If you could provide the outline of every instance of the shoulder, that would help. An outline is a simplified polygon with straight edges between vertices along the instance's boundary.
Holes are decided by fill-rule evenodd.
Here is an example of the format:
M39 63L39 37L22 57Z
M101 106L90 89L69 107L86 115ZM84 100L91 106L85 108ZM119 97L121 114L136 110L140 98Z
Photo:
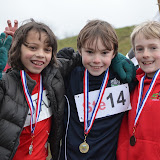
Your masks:
M17 70L10 69L8 70L7 71L7 72L3 74L2 81L8 82L12 81L13 83L18 81L19 78L20 80L20 72Z
M84 75L85 68L81 66L77 66L79 67L75 67L72 71L67 77L69 80L74 81L77 83L78 82L82 80Z
M57 67L59 66L53 65L51 66L47 66L42 72L43 79L47 81L47 80L51 79L49 80L53 80L53 78L57 78L56 77L60 79L62 79L62 76L59 68Z

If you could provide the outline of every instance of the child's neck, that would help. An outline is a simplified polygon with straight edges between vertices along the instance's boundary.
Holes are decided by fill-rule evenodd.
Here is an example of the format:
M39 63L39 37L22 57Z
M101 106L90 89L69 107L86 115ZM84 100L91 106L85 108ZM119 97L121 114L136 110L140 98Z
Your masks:
M39 74L35 74L30 72L26 72L31 78L37 82L38 82L40 77L40 72Z
M148 79L152 79L154 77L149 77L146 75L147 80Z

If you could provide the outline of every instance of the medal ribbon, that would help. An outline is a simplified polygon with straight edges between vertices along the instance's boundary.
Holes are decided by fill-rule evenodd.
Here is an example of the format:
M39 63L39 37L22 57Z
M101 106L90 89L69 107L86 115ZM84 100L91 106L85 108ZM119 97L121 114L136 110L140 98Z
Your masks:
M40 74L40 83L39 87L38 98L36 108L36 114L35 125L33 128L33 118L34 108L32 99L27 86L26 78L26 74L24 70L21 70L20 72L21 78L23 89L27 103L30 109L31 115L30 123L31 129L31 134L34 134L35 128L38 121L41 109L42 98L43 92L42 76Z
M146 75L146 73L141 79L139 85L139 91L138 100L136 114L134 125L135 127L136 125L138 120L143 109L146 102L148 98L156 83L155 83L160 72L160 70L157 70L157 71L152 79L151 83L148 90L147 91L142 101L142 97L143 93L144 82Z
M101 86L97 100L92 113L91 118L92 119L88 120L88 116L89 112L88 114L89 106L88 108L89 96L88 92L89 90L88 70L86 69L85 68L84 77L84 81L83 79L84 85L84 133L87 135L91 129L93 124L99 108L104 94L105 90L106 87L108 82L109 76L109 69L106 70Z

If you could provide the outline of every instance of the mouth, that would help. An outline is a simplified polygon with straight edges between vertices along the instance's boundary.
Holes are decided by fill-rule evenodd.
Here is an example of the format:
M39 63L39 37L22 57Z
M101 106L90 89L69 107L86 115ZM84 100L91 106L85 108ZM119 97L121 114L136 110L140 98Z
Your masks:
M149 65L154 63L154 61L151 61L147 62L141 62L145 65Z
M35 65L41 66L45 63L41 61L37 61L33 60L34 61L30 61Z
M94 69L99 69L103 66L90 66Z

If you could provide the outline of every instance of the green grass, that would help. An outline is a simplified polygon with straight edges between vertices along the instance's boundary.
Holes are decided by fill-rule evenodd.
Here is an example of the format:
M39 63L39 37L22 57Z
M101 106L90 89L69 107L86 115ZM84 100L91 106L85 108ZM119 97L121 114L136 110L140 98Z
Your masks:
M131 27L127 27L116 29L116 32L118 37L119 47L118 51L123 54L126 55L126 54L131 48L130 35L133 30L133 28L136 26L129 26Z
M127 26L129 27L120 28L116 29L116 31L118 38L119 45L119 49L118 51L123 54L126 55L126 53L130 50L131 46L130 39L130 35L132 31L135 26ZM75 37L70 37L65 39L59 40L58 41L58 50L59 50L65 47L71 47L75 49L73 50L77 50L77 44L76 46L77 40L77 36L73 36Z
M58 41L58 50L59 50L65 47L71 47L75 49L73 50L77 50L77 36L73 36L75 37L70 37L65 39L59 40Z

